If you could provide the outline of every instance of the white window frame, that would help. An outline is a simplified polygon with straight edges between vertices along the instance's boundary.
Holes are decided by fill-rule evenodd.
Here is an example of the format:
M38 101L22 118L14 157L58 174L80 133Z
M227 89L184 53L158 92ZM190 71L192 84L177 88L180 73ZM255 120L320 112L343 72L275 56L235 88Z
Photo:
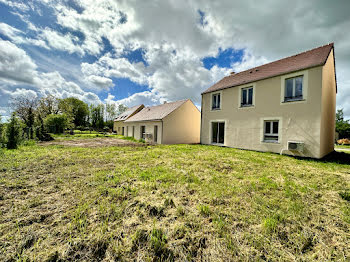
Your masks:
M283 121L282 117L264 117L266 118L261 118L261 124L260 131L261 129L260 138L260 143L267 144L280 144L282 140L282 131ZM265 122L275 122L273 121L278 121L278 140L276 141L267 141L263 138L265 138ZM272 125L271 128L273 128Z
M281 105L287 105L293 103L306 103L308 95L308 70L303 70L305 71L301 71L285 75L281 76ZM303 98L301 99L285 101L286 81L288 79L298 77L298 76L302 76L303 77L302 88L303 93ZM293 85L295 85L295 81L292 82L294 82Z
M228 121L220 119L216 120L210 120L209 123L209 144L215 145L222 146L226 145L227 137L227 123ZM212 138L212 123L224 123L224 143L213 143Z
M222 105L223 101L222 91L218 92L211 93L210 106L210 111L220 111L222 109ZM213 109L212 104L213 106L213 96L216 95L220 95L220 101L219 108L217 108Z
M251 108L255 108L255 104L256 90L256 83L251 83L249 84L243 85L239 87L238 102L238 108L240 109ZM248 88L253 88L253 96L252 105L250 105L242 106L242 90Z

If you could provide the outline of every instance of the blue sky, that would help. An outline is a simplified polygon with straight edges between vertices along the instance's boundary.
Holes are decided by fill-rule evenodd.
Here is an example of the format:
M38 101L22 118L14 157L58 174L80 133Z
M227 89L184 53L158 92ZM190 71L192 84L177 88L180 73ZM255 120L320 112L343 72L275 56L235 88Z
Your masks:
M88 103L113 103L131 106L141 103L149 105L186 98L192 99L196 105L200 105L200 93L232 71L238 72L282 57L287 56L331 42L336 41L337 68L339 92L337 106L345 109L345 114L350 117L350 96L349 47L350 38L341 32L348 29L349 19L341 10L350 5L345 1L340 1L339 6L329 5L327 1L321 1L317 12L306 12L303 17L298 15L297 9L311 10L312 3L298 0L293 5L286 1L279 1L267 10L266 5L258 4L253 10L250 3L239 3L223 0L220 6L210 1L155 1L151 4L143 1L95 1L91 0L19 1L0 0L0 104L0 115L9 115L9 101L17 96L28 95L40 97L49 94L59 97L74 96ZM315 20L321 15L325 21ZM269 27L261 26L268 23Z

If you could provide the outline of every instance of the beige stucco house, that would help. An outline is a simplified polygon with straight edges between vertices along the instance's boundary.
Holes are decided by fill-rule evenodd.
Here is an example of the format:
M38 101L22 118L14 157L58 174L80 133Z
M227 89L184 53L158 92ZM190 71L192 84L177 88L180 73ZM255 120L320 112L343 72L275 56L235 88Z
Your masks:
M232 73L215 84L202 93L201 143L219 145L244 149L279 153L316 158L321 158L334 150L336 97L337 89L335 68L334 47L333 43L318 48L238 73Z
M124 135L126 132L124 125L124 121L128 119L137 113L141 111L144 107L144 105L142 104L127 109L126 111L119 115L114 119L113 131L117 133L117 134Z
M124 136L134 137L136 139L144 139L150 142L160 144L171 144L194 143L200 143L200 112L190 99L177 101L165 103L160 105L142 108L142 110L130 117L122 123L122 128L124 128Z

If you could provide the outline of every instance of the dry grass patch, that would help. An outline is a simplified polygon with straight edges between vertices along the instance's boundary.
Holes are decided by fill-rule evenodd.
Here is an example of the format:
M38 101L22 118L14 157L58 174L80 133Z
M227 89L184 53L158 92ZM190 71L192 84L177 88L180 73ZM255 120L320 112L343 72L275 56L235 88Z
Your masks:
M350 226L350 203L348 198L350 187L350 169L344 153L338 164L335 157L325 161L306 160L271 154L208 146L192 145L125 147L69 147L58 145L39 146L33 145L2 153L0 164L0 261L22 260L49 261L113 261L118 260L135 261L198 261L299 260L303 261L330 260L347 261L350 255Z

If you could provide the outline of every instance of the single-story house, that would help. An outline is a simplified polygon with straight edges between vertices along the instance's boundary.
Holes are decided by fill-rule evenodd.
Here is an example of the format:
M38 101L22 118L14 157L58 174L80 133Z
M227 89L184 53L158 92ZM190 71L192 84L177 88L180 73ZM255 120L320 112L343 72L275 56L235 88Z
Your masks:
M124 136L134 137L136 139L144 139L149 142L160 144L171 144L194 143L200 143L200 121L201 115L198 109L190 99L172 102L166 102L160 105L148 107L144 107L142 110L125 120L122 125L125 131Z
M144 108L144 105L142 104L127 109L126 111L119 115L114 119L113 130L113 131L117 133L117 134L124 135L126 131L124 125L123 126L124 121L128 119L140 111Z

